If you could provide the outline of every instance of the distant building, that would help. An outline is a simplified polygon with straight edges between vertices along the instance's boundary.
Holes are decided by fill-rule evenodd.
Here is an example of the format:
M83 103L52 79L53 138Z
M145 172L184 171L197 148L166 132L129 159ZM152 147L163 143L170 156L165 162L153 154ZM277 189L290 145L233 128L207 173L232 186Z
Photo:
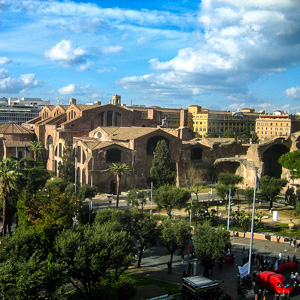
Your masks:
M45 105L50 105L50 100L44 101L40 98L35 98L13 97L5 98L7 97L0 97L0 124L11 123L15 123L20 125L32 119L37 117Z
M290 136L290 134L295 132L300 131L300 121L299 116L295 115L290 115L285 113L281 111L274 111L274 114L265 114L260 116L256 121L256 132L260 140L264 140L269 139L276 137L286 137Z
M202 136L214 134L217 136L221 136L228 130L232 132L248 132L255 131L255 121L260 115L252 108L246 108L236 112L210 110L202 107L198 105L190 105L188 111L192 114L193 124L193 131L197 133Z

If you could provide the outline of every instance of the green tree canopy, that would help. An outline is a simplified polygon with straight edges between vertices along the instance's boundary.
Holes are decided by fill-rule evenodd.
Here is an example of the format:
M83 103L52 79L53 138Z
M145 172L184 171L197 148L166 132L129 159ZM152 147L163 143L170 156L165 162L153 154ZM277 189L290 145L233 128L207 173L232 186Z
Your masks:
M181 218L176 220L172 219L167 219L162 222L161 229L161 233L160 237L162 245L166 247L170 256L170 272L172 269L173 256L175 251L179 250L183 252L185 247L187 246L190 238L190 228L189 223L186 219Z
M281 156L278 160L279 163L285 168L290 170L291 178L293 179L300 178L300 150L296 150L296 151L286 153Z
M261 178L259 182L259 187L263 197L268 201L269 201L269 208L270 210L273 206L273 201L276 196L279 195L282 189L289 182L285 179L282 179L268 176L266 175Z
M64 231L59 234L55 242L55 254L65 268L66 275L69 281L85 299L90 299L91 292L97 285L102 280L106 279L110 281L114 281L118 280L120 276L130 265L133 259L133 250L132 237L122 230L119 226L112 222L108 222L104 224L99 224L79 226ZM85 293L83 294L81 290L83 288Z
M42 143L43 142L37 141L31 141L30 144L30 148L28 149L34 153L34 159L36 162L40 154L44 151L45 151L44 147Z
M152 166L150 170L150 182L151 180L156 188L165 185L174 185L175 181L175 165L171 158L171 154L167 144L165 140L160 140L162 141L158 141L157 145L153 154Z
M65 143L63 151L62 159L62 163L59 163L58 167L59 173L59 177L63 178L65 181L70 182L75 182L75 149L73 149L73 138L69 137L65 139Z
M201 225L195 229L195 233L193 237L194 250L198 258L200 263L204 269L203 275L207 277L209 276L209 270L213 268L217 262L218 258L224 255L230 246L230 237L229 232L224 230L220 227L216 230L215 228L211 227L210 223L206 221Z
M173 186L160 186L159 188L154 191L153 197L153 201L157 204L159 210L160 209L165 209L169 217L171 217L171 213L174 208L181 209L185 206L186 202L190 199L191 195L191 194L187 189L179 187Z
M4 158L0 164L0 195L2 198L3 220L2 218L3 231L2 232L3 236L5 236L7 231L7 203L9 198L17 191L20 184L21 173L20 173L18 169L18 165L17 161L9 158L5 159Z
M121 180L123 175L125 174L129 174L131 173L131 169L130 168L127 164L123 163L112 163L112 164L109 169L112 174L116 177L117 186L116 201L116 205L118 208L119 204L120 186Z
M76 210L75 203L77 199L75 198L68 199L65 195L60 192L59 188L55 188L50 191L41 191L34 195L29 192L24 190L19 199L17 204L19 225L21 227L26 228L34 226L38 232L43 232L48 238L52 239L57 232L65 228L70 228L73 224L73 218Z
M147 193L144 191L143 191L136 189L131 189L127 195L127 201L128 205L132 205L132 207L136 207L137 208L140 206L143 211L143 209L147 201L146 197Z
M235 186L243 181L243 177L233 173L219 173L218 176L218 184L216 188L219 196L224 200L225 200L227 194L229 194L229 189L231 189L231 196L234 196L238 188Z
M254 192L254 188L250 187L247 187L244 192L245 198L248 204L248 209L250 209L250 206L253 202Z
M65 279L63 266L56 262L50 252L51 246L38 234L34 228L28 228L26 229L18 228L12 237L4 239L0 249L0 266L1 270L0 277L0 297L3 299L20 300L37 299L65 299L63 287L65 283Z

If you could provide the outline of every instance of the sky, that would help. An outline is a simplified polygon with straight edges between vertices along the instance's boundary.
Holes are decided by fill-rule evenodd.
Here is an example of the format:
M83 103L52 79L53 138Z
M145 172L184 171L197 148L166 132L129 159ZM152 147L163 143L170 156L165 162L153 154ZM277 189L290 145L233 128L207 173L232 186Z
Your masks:
M70 98L76 98L78 103L82 104L100 101L107 105L114 94L121 95L123 104L182 108L186 108L190 105L200 105L204 108L235 111L249 107L270 112L278 109L291 113L300 112L300 0L294 0L164 0L110 0L86 1L0 0L0 97L36 97L51 101L51 104L68 104Z

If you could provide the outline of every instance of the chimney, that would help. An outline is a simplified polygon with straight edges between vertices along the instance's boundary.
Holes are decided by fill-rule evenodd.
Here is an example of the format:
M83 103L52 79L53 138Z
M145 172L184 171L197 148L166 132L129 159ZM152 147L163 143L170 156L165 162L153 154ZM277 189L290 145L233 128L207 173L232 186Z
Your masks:
M95 101L94 100L93 105L101 105L101 101Z
M113 105L117 105L120 106L121 104L121 96L119 95L113 95L112 98L112 103Z

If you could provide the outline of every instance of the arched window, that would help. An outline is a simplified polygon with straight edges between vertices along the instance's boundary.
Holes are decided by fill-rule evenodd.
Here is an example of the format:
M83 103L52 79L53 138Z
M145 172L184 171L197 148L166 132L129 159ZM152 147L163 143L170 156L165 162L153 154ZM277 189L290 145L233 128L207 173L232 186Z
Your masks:
M169 140L166 138L162 136L155 136L151 138L147 141L147 155L153 155L153 151L154 152L157 145L158 141L165 140L168 147L169 147Z
M84 167L82 170L82 179L81 183L84 184L86 184L86 173Z
M53 139L51 135L48 135L47 140L47 144L48 146L52 144L53 144Z
M122 126L122 117L120 113L116 112L115 115L115 126Z
M107 126L113 126L113 111L107 111Z
M81 163L81 146L78 146L76 150L77 152L77 162L80 163Z
M107 150L106 155L106 162L120 162L121 160L121 150L114 148Z
M201 160L202 158L202 149L200 148L194 148L192 149L191 150L191 160Z
M98 126L104 126L104 112L100 113L98 115Z
M86 159L86 156L85 151L82 151L82 163L85 163Z
M58 156L61 157L62 157L62 143L59 143L58 147L59 145L59 148L58 153L59 151Z

